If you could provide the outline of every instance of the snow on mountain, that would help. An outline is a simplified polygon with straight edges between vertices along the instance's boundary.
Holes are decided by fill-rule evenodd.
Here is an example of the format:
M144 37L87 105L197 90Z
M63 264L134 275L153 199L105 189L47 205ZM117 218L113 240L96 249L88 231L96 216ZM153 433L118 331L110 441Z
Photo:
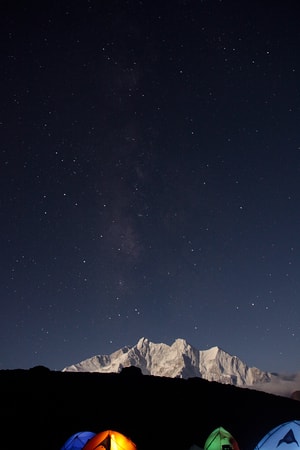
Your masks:
M268 372L264 372L254 367L249 367L238 358L227 353L218 347L213 347L207 350L199 350L190 345L183 339L176 339L171 346L163 343L154 343L143 337L132 347L126 346L116 351L109 355L102 355L94 356L76 364L64 368L63 371L68 372L88 372L111 373L119 373L123 368L134 366L139 367L144 375L149 375L165 377L186 379L194 377L199 377L211 381L215 381L227 384L235 385L241 387L258 385L268 383L274 380L275 375Z

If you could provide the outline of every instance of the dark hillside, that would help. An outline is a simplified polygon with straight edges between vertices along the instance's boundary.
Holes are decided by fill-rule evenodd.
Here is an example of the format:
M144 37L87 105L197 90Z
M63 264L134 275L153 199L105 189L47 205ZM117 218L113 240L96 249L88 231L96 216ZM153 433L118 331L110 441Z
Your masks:
M187 380L155 377L142 375L138 369L132 370L125 369L119 374L54 372L42 367L29 370L0 371L2 450L14 448L20 445L33 449L58 450L71 435L80 431L89 431L98 432L110 429L123 433L137 445L138 450L166 450L188 450L193 443L203 447L206 438L217 426L222 426L234 436L241 450L251 450L268 431L281 423L291 420L300 420L300 402L296 400L195 378Z

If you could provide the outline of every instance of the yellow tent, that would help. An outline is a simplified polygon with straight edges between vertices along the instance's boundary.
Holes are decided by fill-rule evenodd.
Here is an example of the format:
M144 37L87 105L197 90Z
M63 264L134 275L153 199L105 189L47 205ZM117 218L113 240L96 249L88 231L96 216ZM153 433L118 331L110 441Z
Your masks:
M102 450L137 450L136 445L128 438L119 432L111 430L107 430L97 434L91 439L85 445L82 450L95 450L93 449Z

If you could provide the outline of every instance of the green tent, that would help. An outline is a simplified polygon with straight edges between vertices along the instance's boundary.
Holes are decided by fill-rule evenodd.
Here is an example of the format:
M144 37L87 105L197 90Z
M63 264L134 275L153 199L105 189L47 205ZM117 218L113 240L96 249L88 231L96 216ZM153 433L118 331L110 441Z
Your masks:
M218 427L209 435L205 442L204 446L204 450L239 450L239 447L237 442L233 436L226 430L222 427Z

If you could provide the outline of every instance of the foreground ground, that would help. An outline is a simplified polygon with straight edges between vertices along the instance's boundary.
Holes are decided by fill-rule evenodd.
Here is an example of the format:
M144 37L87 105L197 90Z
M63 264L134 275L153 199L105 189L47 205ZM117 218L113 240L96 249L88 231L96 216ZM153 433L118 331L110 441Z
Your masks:
M275 426L290 420L300 420L300 402L292 399L195 378L187 380L148 376L142 375L136 368L124 369L120 374L105 374L54 372L42 367L38 367L28 370L0 371L1 407L1 450L11 449L19 446L32 449L59 450L66 440L73 434L80 431L92 431L96 433L109 429L119 431L131 439L137 446L138 450L188 450L193 443L203 448L206 437L216 428L222 426L234 436L241 450L252 450L262 437Z

